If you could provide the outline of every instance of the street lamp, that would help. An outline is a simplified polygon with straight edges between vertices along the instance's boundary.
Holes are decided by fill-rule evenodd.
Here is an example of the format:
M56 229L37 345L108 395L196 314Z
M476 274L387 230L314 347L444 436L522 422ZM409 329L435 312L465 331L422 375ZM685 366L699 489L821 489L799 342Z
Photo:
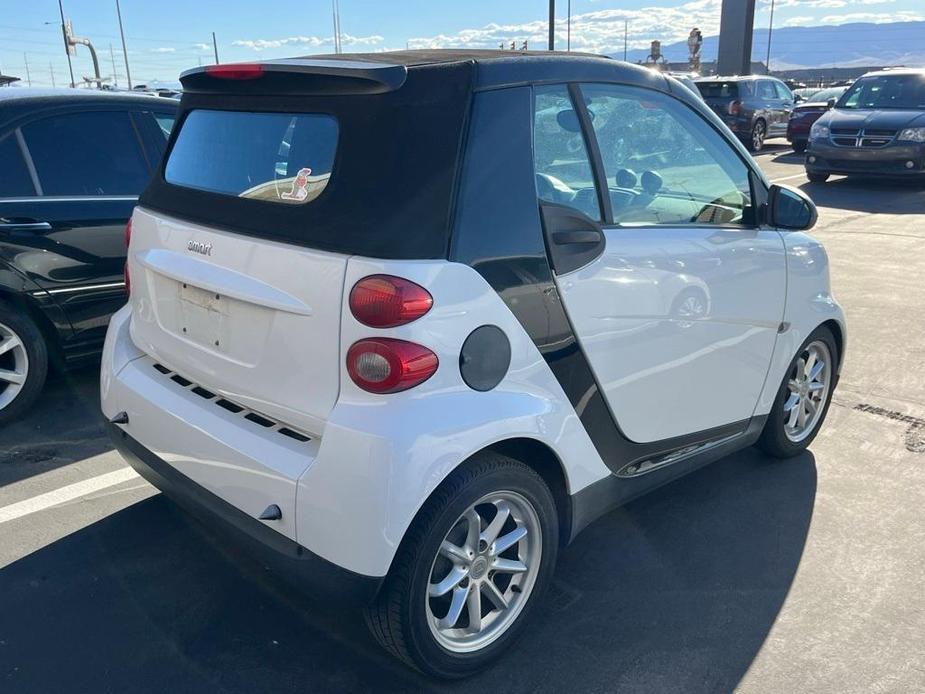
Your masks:
M771 70L770 58L771 56L771 44L773 27L774 9L774 0L771 0L770 11L770 18L768 32L767 52L766 63L766 71L770 76Z

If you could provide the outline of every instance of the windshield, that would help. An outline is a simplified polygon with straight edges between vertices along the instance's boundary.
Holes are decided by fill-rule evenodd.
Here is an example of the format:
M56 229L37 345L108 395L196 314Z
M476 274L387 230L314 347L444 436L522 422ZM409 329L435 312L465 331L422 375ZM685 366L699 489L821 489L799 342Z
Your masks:
M838 103L838 107L844 109L902 109L925 110L925 74L897 74L866 77L861 78L851 86Z

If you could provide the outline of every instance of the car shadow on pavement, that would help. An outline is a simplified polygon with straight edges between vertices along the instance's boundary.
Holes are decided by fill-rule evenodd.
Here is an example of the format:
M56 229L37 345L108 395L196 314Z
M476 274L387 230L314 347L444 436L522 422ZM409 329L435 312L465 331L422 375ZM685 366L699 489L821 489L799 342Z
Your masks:
M493 668L467 681L447 684L427 680L391 660L371 641L358 613L315 604L227 546L159 495L141 502L39 550L0 570L0 676L9 692L80 691L188 692L469 691L482 688L499 692L622 691L701 692L733 690L758 653L786 597L801 558L814 505L817 472L812 454L776 463L749 448L604 517L561 554L556 581L525 637Z
M99 365L68 372L52 372L38 401L27 413L15 421L0 426L0 487L113 449L105 433L103 417L100 410L99 387Z
M853 177L834 177L824 184L804 183L799 186L818 206L852 211L885 214L908 214L921 215L925 207L925 182L899 179L892 180L851 176Z

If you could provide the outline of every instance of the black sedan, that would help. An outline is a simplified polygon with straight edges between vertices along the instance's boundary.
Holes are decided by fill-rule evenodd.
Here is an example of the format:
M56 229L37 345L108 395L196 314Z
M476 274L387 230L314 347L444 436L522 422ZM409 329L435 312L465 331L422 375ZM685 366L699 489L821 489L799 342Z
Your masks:
M869 73L855 82L838 101L835 107L814 123L811 129L805 164L807 175L811 182L825 182L831 174L925 178L925 69L897 69Z
M0 424L25 410L40 393L50 364L65 368L93 361L100 352L110 316L126 301L123 273L125 258L124 229L138 196L161 159L176 111L176 101L148 95L112 93L79 89L47 90L9 88L0 90Z

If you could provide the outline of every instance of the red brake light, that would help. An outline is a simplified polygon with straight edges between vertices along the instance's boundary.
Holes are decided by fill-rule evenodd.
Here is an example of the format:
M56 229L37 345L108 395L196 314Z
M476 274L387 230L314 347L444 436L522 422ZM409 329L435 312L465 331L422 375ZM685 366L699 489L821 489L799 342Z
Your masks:
M235 80L250 80L260 78L264 73L264 69L262 65L255 63L237 63L235 64L225 64L209 65L205 67L206 74L220 79Z
M372 338L358 341L348 350L346 362L348 374L359 387L368 392L380 394L393 393L409 389L425 381L434 374L438 366L437 356L430 350L418 344L401 340L386 338Z
M733 100L729 105L728 111L730 115L739 115L741 110L742 102L738 100Z
M362 279L354 285L349 297L349 305L352 313L357 320L367 326L377 328L386 328L400 326L411 322L426 314L432 306L433 298L424 288L408 280L388 275L373 275Z
M128 260L127 258L124 267L124 276L125 290L127 294L131 294L131 279L128 264ZM125 228L124 235L126 250L127 253L130 246L132 231L132 221L130 217Z

